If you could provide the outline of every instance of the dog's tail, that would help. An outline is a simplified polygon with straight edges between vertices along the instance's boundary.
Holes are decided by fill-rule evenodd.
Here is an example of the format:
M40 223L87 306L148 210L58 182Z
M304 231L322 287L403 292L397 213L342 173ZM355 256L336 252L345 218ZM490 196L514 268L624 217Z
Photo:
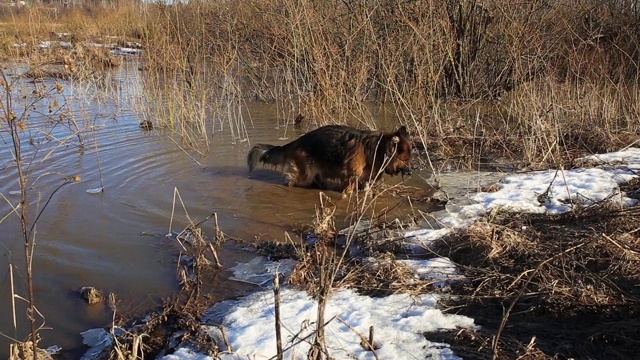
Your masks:
M284 166L286 161L286 155L284 146L278 146L266 144L256 144L250 151L247 157L247 163L250 171L252 171L259 162L264 164L268 164L276 166Z

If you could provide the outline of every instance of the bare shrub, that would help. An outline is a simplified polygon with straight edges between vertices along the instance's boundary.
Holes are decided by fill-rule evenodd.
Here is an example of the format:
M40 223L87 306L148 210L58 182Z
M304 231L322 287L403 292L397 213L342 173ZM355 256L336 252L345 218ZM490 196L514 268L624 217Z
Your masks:
M495 214L490 223L480 223L442 240L438 251L458 263L468 281L454 285L455 294L460 296L454 303L461 306L462 313L473 314L484 330L474 334L465 334L451 338L454 343L469 345L469 337L478 337L470 343L477 345L490 338L494 339L487 356L495 358L511 358L531 352L537 354L535 358L548 358L553 356L598 358L631 356L637 347L637 311L640 295L637 285L640 280L640 241L637 235L637 218L640 213L636 207L623 209L605 202L560 215L542 215L503 213ZM635 181L630 187L638 187Z
M199 109L209 103L214 117L227 118L247 99L276 102L276 117L288 121L302 114L310 127L330 123L349 123L364 127L376 127L368 102L392 103L398 121L412 125L426 150L444 159L462 155L469 157L463 163L469 167L488 157L509 156L533 167L571 165L578 153L625 146L637 135L638 91L637 37L638 23L634 7L614 3L597 8L590 1L507 3L500 1L487 1L337 2L241 1L151 6L144 36L149 47L148 65L164 80L171 76L170 89L179 90ZM203 119L184 100L165 119ZM217 103L215 99L225 98L218 90L227 88L228 80L233 78L234 100ZM242 139L242 126L230 125ZM205 127L199 124L193 134L204 131Z

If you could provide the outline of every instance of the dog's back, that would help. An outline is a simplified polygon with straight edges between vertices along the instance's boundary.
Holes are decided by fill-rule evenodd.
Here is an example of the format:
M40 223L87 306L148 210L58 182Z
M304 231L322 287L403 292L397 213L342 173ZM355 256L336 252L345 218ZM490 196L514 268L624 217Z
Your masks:
M395 132L387 134L340 125L331 125L318 128L283 146L277 146L261 144L255 146L249 153L247 161L251 171L258 162L283 167L290 186L315 186L340 190L351 191L366 182L378 178L383 171L391 175L410 172L410 158L411 152L408 134L403 126Z
M330 125L319 128L304 135L298 139L299 145L307 153L309 157L320 163L324 167L335 167L341 171L352 154L362 140L367 136L375 132L339 125Z

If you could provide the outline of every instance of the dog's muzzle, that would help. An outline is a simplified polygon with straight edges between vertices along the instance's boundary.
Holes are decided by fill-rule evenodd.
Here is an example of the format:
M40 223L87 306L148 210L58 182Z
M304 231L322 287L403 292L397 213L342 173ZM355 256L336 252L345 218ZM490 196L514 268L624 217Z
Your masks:
M413 172L409 169L401 168L397 171L403 176L410 176L412 173Z

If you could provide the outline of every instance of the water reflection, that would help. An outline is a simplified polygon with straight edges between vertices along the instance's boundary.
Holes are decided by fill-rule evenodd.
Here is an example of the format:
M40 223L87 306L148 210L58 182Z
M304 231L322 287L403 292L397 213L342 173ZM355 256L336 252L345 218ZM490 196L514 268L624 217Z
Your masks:
M80 346L80 332L92 327L103 326L110 322L111 314L103 307L87 307L73 292L83 286L93 286L107 292L114 292L120 301L118 311L142 313L176 291L174 255L176 246L163 236L168 233L174 194L174 189L178 189L191 218L198 221L216 211L221 229L230 235L247 240L283 240L286 231L312 222L320 191L285 187L282 173L266 168L247 172L246 155L253 143L282 144L304 134L305 128L283 128L276 116L277 109L263 103L247 104L253 123L248 129L251 142L232 144L229 134L215 132L210 150L203 155L187 153L158 131L142 131L138 125L141 118L136 103L143 97L136 64L129 64L103 79L100 85L74 84L65 88L39 107L32 120L41 125L56 139L70 138L62 144L50 139L34 126L31 134L41 146L31 146L25 138L25 154L32 162L28 172L32 180L40 176L35 188L30 190L31 216L62 182L64 176L81 175L82 182L65 186L57 192L38 223L34 266L36 305L46 317L46 325L54 329L42 331L43 347L55 344L67 348ZM10 313L10 284L8 264L15 265L16 290L22 297L26 294L22 240L16 216L8 216L0 225L0 312ZM19 199L12 191L19 190L11 155L6 145L0 153L0 191L15 205ZM213 299L222 299L246 292L251 287L228 280L228 274L223 270L211 275L209 282ZM48 113L49 104L56 101L67 104L64 110L74 115L83 136L84 148L79 147L67 124L53 124ZM24 304L20 304L17 311L19 330L14 331L10 315L0 318L0 332L23 340L27 333ZM225 269L253 257L230 244L218 251ZM338 207L338 224L348 221L348 202L337 193L330 193ZM189 224L179 205L174 216L174 231ZM389 197L379 200L379 208L392 208L401 200ZM8 340L0 336L0 357L8 357ZM8 203L0 202L0 217L12 212ZM204 233L213 234L214 224L210 221L203 224ZM106 191L90 195L86 190L101 187ZM0 139L8 145L8 135L3 133ZM55 86L53 80L40 85ZM401 207L399 213L408 211Z

